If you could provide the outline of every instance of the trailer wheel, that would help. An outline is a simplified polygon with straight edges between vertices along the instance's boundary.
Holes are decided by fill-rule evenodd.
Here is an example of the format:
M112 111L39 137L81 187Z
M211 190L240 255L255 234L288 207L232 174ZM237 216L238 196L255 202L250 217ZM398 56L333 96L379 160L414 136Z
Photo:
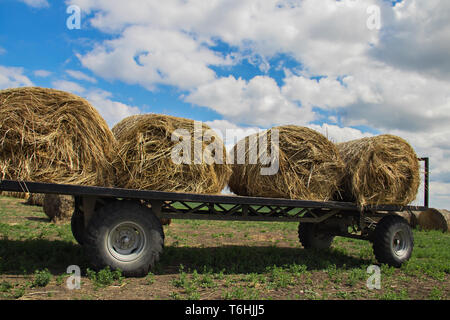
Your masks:
M104 206L97 211L89 221L84 239L86 253L92 264L98 269L108 266L115 270L120 269L125 276L134 276L138 277L147 275L150 268L154 266L163 250L164 240L164 234L162 226L159 220L153 213L151 209L135 201L114 201Z
M402 217L394 215L389 215L384 217L378 222L374 232L373 243L373 248L374 254L378 262L387 264L395 267L399 267L411 257L414 244L413 234L407 221Z
M311 223L300 223L298 229L298 234L299 240L305 249L321 249L319 250L329 249L334 238L334 236L318 231L317 224Z
M82 211L81 211L77 208L75 208L71 218L71 230L74 237L77 242L81 245L85 244L84 243L83 239L85 231L84 222L84 215Z

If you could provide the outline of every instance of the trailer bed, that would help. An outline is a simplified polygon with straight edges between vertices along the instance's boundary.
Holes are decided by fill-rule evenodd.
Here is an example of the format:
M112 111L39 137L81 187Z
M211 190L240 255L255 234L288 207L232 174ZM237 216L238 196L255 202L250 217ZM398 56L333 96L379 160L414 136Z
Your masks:
M426 211L428 206L407 206L389 205L367 206L362 208L351 202L329 201L317 201L259 197L251 197L232 195L213 195L129 189L110 187L85 186L62 184L30 182L7 180L1 180L0 185L0 190L18 192L71 195L77 197L91 197L125 199L136 199L151 202L155 208L155 203L161 202L160 215L170 218L202 218L197 215L200 215L205 219L222 219L226 218L239 220L243 219L252 220L290 220L295 221L303 217L301 209L307 210L318 209L327 211L352 212L395 212L411 210L416 211Z
M426 211L428 206L408 206L386 205L360 207L350 202L301 200L227 195L212 195L141 190L107 187L1 180L0 190L5 191L33 193L71 195L75 197L75 209L71 219L71 228L75 239L85 248L92 265L98 268L109 266L114 269L119 269L129 276L145 276L163 252L164 234L162 218L185 219L259 221L278 221L299 223L298 233L300 242L304 248L323 249L329 248L334 237L339 236L372 241L375 255L379 262L395 266L399 266L411 256L413 245L413 236L407 221L394 213L402 211Z

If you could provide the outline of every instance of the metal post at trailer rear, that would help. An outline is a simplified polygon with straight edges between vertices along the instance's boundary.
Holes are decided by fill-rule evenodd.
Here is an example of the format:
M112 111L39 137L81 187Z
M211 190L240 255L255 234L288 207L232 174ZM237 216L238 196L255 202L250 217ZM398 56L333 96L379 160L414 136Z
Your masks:
M423 161L424 163L424 187L424 207L429 207L429 157L418 158L419 161Z

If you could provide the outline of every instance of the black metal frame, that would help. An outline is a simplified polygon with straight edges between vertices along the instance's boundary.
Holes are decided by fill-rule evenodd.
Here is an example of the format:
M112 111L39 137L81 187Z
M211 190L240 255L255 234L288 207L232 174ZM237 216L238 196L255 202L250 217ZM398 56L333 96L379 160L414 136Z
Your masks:
M286 221L321 222L338 213L342 214L368 216L373 215L380 211L391 212L409 210L422 211L427 210L428 206L406 206L390 205L368 206L362 208L351 202L295 200L289 199L219 195L210 195L141 190L104 187L82 186L74 185L3 180L0 184L0 190L20 192L60 194L72 195L78 197L89 197L127 199L136 199L149 203L160 217L184 219L233 220L262 221Z
M320 222L344 209L338 209L324 208L320 209L301 206L283 206L271 204L258 205L254 205L246 203L238 203L232 204L216 202L197 202L175 201L163 201L158 210L162 218L187 219L220 220L268 221L287 221ZM155 203L150 201L150 205L155 209ZM264 198L268 200L271 198Z
M429 159L428 157L418 158L419 161L423 161L424 163L424 206L427 207L429 206Z

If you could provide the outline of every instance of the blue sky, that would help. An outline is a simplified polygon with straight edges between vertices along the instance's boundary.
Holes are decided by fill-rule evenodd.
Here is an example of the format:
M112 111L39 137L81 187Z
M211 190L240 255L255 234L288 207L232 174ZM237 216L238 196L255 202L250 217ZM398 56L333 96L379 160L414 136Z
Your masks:
M30 6L25 2L14 0L2 0L0 15L0 40L1 46L7 53L0 55L0 64L10 66L16 66L24 69L29 79L36 85L46 87L55 87L53 82L62 80L75 81L65 71L70 70L80 70L86 75L95 79L95 83L84 80L80 81L80 85L96 87L114 93L115 100L130 105L137 106L141 112L163 113L205 121L217 119L221 116L212 110L194 104L183 102L180 98L186 91L173 85L158 84L154 90L150 91L139 85L127 84L117 80L104 79L85 69L77 58L75 54L83 54L90 51L95 43L116 38L116 34L107 34L100 32L88 24L89 16L82 11L82 28L69 30L66 25L66 20L72 15L65 13L68 6L64 1L48 1L49 6ZM283 78L283 70L272 68L266 72L260 70L252 61L244 60L241 63L227 67L211 67L219 78L231 75L248 80L257 75L269 75L281 85ZM280 55L270 59L269 63L275 66L281 64L290 68L298 68L302 65L287 55ZM217 39L208 47L215 52L225 55L239 50ZM52 73L44 78L33 73L38 70L44 70ZM113 124L119 119L115 119L109 124Z
M115 99L124 103L137 106L143 112L165 112L181 116L187 116L193 111L200 120L207 120L212 116L205 115L196 108L186 112L186 104L181 102L178 98L181 93L176 87L162 86L155 92L150 92L137 85L127 85L115 80L110 81L97 77L88 70L84 70L75 54L87 52L94 42L112 38L115 36L106 35L87 25L83 25L81 29L69 30L66 26L66 20L70 15L66 13L67 5L62 1L52 1L50 7L36 8L27 5L19 1L11 0L3 0L2 7L7 10L0 10L0 30L8 30L0 34L0 42L8 54L3 54L0 58L1 64L11 66L17 66L25 69L30 79L38 86L53 87L52 82L64 79L70 81L74 80L67 74L65 70L81 70L85 74L96 79L94 84L88 81L80 82L81 85L92 86L114 93ZM43 70L53 73L47 77L36 76L32 71ZM207 109L202 112L208 113Z
M55 82L60 81L80 82L80 85L98 88L114 93L114 99L125 104L138 107L141 112L149 112L164 113L206 121L223 118L220 114L211 109L183 101L180 97L189 93L175 85L158 84L150 91L139 85L125 83L117 79L105 79L86 69L75 55L88 53L96 43L117 38L117 34L109 34L100 31L89 24L89 20L94 15L81 11L82 29L68 29L65 22L71 15L65 12L70 2L58 1L29 1L3 0L0 15L0 30L8 31L0 33L0 44L5 53L0 56L1 65L22 67L26 75L36 86L55 87ZM256 76L266 76L275 80L278 86L282 86L285 75L284 69L301 71L303 67L301 61L296 60L289 52L281 52L269 57L264 57L253 52L249 49L242 50L237 46L231 45L216 37L207 47L216 53L225 56L234 53L244 55L239 62L229 66L210 66L218 78L231 76L249 81ZM73 79L66 70L79 70L96 81L90 81ZM330 112L317 109L318 120L310 122L320 125ZM374 134L379 131L368 126L352 126ZM52 73L45 77L34 74L40 69ZM327 76L311 75L311 79L320 79ZM112 125L119 119L108 121ZM267 69L258 64L265 64ZM299 106L302 102L296 102Z
M345 0L298 0L234 0L207 2L196 0L185 1L99 0L0 0L0 88L32 85L62 89L84 96L97 108L111 126L128 115L149 112L162 113L204 121L217 130L255 128L266 128L281 124L295 124L308 126L328 135L334 141L343 141L383 133L396 134L408 140L420 156L430 156L432 169L431 206L450 208L450 165L447 160L450 153L450 94L450 60L448 56L450 49L450 3L444 0L417 1ZM81 10L81 29L68 30L66 23L70 15L66 11L71 4Z

